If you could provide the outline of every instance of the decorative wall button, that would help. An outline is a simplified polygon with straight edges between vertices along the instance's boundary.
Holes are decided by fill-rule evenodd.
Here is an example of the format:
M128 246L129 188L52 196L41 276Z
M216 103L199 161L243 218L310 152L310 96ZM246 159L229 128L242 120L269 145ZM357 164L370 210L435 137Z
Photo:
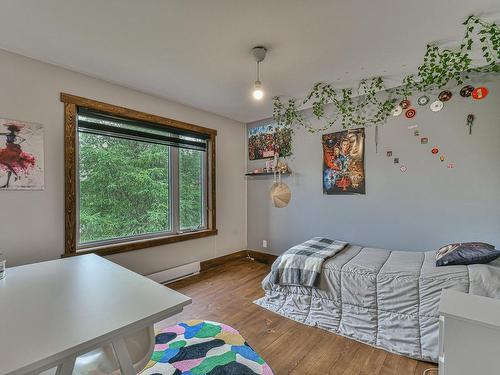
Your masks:
M470 97L473 91L474 91L474 87L470 85L465 85L460 91L460 95L463 97Z
M424 95L420 96L417 100L418 104L421 106L425 106L429 101L430 100L428 96L427 95Z
M438 100L431 103L430 107L431 111L435 112L439 111L443 108L444 104L442 101Z
M452 97L452 92L448 90L444 90L439 94L438 99L443 102L449 101Z
M484 99L488 94L488 89L485 87L479 87L475 89L474 89L472 93L472 97L475 99Z
M411 108L407 110L406 110L405 114L406 118L410 119L414 117L415 117L416 113L415 109Z
M402 107L398 105L399 106L395 106L392 111L392 115L395 116L399 116L402 112Z
M405 99L401 101L399 105L403 108L401 109L406 109L410 107L411 106L411 102L407 99Z

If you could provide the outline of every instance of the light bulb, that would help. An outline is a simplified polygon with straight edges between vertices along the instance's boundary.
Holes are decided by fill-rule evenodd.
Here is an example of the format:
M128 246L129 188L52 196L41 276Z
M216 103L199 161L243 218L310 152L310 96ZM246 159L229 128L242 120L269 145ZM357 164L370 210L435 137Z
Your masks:
M260 89L255 89L253 92L253 97L257 100L261 100L263 98L264 94L262 90Z
M263 90L262 89L262 85L260 81L258 79L255 83L254 87L253 96L256 100L260 100L263 98L264 94Z

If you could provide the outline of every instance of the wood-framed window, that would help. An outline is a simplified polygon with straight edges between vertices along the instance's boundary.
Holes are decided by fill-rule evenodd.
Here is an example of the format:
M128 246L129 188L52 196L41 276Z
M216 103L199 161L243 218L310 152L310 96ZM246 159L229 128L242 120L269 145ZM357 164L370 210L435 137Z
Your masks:
M64 104L65 192L65 257L93 252L103 255L134 250L208 236L216 235L216 130L68 94L61 92L61 100Z

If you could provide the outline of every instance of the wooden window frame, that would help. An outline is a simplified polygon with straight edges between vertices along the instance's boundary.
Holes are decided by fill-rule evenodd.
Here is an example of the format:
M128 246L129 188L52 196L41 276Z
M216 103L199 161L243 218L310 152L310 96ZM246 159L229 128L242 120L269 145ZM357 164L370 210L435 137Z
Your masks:
M216 216L216 130L127 108L114 105L65 93L60 93L60 101L64 103L64 158L65 180L65 245L63 257L94 253L101 255L107 255L142 249L167 244L217 235ZM207 176L206 183L208 207L207 220L207 228L202 230L178 234L169 235L139 240L134 240L113 244L100 245L93 248L77 251L77 196L77 140L76 136L77 130L77 112L79 107L91 109L107 114L126 118L134 120L143 121L200 134L207 136L207 149L206 166Z

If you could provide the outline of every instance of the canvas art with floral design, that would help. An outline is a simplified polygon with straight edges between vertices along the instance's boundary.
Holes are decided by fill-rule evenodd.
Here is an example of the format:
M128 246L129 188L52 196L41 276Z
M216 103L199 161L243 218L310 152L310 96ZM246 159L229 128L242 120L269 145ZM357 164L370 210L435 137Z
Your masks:
M292 155L292 133L291 128L278 125L274 123L268 125L250 128L248 131L248 148L249 160L255 160L269 158L271 158L277 153L280 157L286 157Z
M364 148L364 143L365 135L364 128L360 128L322 135L323 151L323 188L324 194L332 195L353 194L365 194Z
M0 119L0 190L40 190L44 188L44 164L43 141L43 125L16 120L4 119Z

